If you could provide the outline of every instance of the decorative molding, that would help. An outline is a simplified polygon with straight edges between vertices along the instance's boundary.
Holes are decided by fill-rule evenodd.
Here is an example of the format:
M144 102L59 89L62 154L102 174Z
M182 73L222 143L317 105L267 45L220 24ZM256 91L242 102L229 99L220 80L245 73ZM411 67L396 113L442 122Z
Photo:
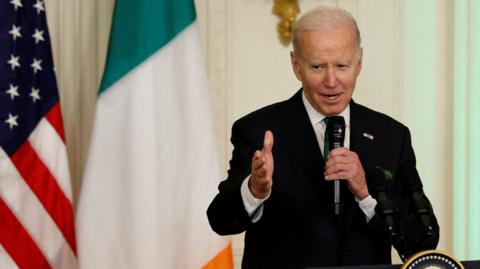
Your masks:
M405 118L404 111L404 101L405 97L404 82L405 77L404 68L405 49L404 45L405 39L404 35L405 15L404 16L405 8L405 3L402 1L394 1L393 4L393 10L394 14L393 23L394 28L393 37L393 53L392 57L393 61L393 65L392 67L394 71L393 74L393 98L392 102L393 110L393 114L396 118L402 122L404 122Z
M292 37L292 31L293 25L295 21L300 10L298 0L274 0L274 4L272 12L276 15L281 19L277 26L278 37L280 41L284 46L288 46L290 44Z

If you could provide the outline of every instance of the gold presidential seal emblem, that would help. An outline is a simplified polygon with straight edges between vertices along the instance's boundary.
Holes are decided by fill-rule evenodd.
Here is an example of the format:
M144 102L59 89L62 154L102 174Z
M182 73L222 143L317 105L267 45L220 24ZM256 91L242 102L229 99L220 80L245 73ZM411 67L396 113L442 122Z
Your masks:
M445 253L435 250L426 250L428 251L423 251L416 254L407 260L401 269L464 269L463 265L457 260L453 257Z

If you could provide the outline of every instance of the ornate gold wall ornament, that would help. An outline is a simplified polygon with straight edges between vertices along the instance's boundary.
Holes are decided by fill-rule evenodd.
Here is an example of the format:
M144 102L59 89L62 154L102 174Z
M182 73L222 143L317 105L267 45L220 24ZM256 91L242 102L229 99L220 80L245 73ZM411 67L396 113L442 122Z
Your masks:
M272 12L276 15L280 17L280 21L277 25L277 30L279 39L283 45L288 46L291 41L292 35L292 28L297 16L300 11L298 0L274 0L274 4Z

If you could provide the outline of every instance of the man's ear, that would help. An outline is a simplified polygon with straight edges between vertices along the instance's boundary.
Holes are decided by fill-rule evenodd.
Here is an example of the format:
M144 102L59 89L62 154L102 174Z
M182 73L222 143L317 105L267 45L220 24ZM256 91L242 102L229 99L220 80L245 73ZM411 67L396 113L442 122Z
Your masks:
M299 63L298 58L294 51L291 51L290 53L292 68L294 72L295 75L300 82L301 80L301 78L299 72Z
M356 76L358 76L361 72L363 61L363 48L360 48L358 59L358 63L357 61L358 67Z

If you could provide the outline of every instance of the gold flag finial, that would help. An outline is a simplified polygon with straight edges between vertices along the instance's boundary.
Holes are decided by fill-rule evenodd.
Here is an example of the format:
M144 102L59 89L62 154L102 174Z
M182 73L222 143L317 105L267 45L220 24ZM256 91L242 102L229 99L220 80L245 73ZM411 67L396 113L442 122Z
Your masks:
M292 28L297 16L300 11L298 0L274 0L274 4L272 12L276 15L280 17L280 21L277 25L277 30L279 39L283 45L288 46L291 41L292 37Z

